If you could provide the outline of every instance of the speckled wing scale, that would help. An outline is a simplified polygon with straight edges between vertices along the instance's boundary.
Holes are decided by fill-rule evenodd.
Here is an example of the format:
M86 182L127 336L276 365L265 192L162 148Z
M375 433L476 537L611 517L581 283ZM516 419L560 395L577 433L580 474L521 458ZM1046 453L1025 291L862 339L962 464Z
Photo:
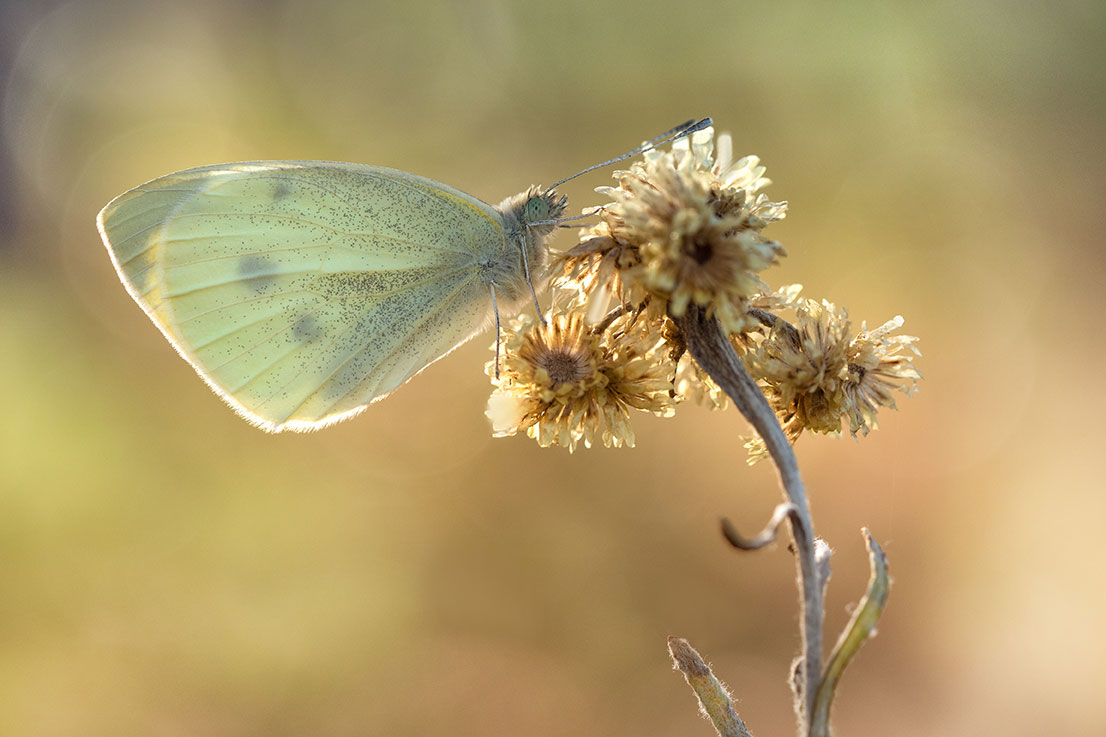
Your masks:
M99 229L119 274L130 293L170 341L218 394L249 420L269 431L313 429L344 419L390 391L482 329L490 317L489 269L518 271L519 244L510 242L500 211L466 194L429 179L386 168L326 162L255 162L196 168L156 179L111 201L98 216Z

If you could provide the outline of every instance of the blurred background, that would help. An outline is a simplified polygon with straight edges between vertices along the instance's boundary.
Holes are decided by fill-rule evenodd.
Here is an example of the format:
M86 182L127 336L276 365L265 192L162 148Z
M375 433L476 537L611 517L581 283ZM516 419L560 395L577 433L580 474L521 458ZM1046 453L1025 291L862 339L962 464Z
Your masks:
M745 467L740 415L684 406L674 419L636 418L638 448L567 453L520 438L492 440L484 414L490 334L475 340L357 419L312 436L266 436L233 415L176 355L120 286L95 229L95 213L114 196L153 177L196 165L251 159L332 159L386 165L439 179L489 201L565 176L690 117L708 115L767 164L771 198L790 200L789 218L769 229L790 255L767 279L837 301L871 326L902 313L924 352L922 393L881 414L881 429L863 441L804 436L798 446L819 533L836 549L826 636L832 643L868 578L860 527L869 526L890 557L895 586L879 631L847 673L833 716L839 735L1106 734L1105 553L1096 535L1106 512L1102 465L1102 345L1106 66L1106 3L968 3L613 3L208 1L16 2L0 6L0 735L711 735L666 653L666 635L686 636L737 694L741 716L758 736L792 732L787 667L797 647L793 562L785 544L739 556L717 534L720 515L758 530L780 497L770 466ZM597 200L591 189L611 181L603 170L565 186L573 211Z

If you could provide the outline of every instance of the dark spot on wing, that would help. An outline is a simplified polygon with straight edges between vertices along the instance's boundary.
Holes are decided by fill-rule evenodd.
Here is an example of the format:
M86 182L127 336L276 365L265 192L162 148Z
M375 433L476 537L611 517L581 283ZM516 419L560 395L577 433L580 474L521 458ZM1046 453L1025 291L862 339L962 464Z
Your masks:
M307 343L319 339L323 334L323 330L313 315L303 315L294 324L292 330L292 334L296 341Z
M277 179L273 188L272 197L273 202L278 202L287 197L293 192L294 186L292 182L287 179L281 178Z
M238 269L238 276L245 285L255 292L263 292L274 280L273 264L265 257L256 254L243 257L239 262Z

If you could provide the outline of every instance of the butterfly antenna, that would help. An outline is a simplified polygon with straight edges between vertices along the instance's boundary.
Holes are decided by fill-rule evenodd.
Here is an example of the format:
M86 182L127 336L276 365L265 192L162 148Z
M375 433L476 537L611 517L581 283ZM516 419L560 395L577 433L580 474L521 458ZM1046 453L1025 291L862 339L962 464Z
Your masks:
M595 206L590 211L575 215L556 219L556 220L545 221L546 223L553 224L563 228L572 228L587 227L589 224L581 224L565 225L565 223L590 218L596 215L604 209L604 206Z
M597 169L602 168L629 158L634 157L665 144L709 127L714 123L711 118L706 118L696 121L692 120L673 128L621 155L603 162L596 164L557 182L548 188L552 190L564 183Z

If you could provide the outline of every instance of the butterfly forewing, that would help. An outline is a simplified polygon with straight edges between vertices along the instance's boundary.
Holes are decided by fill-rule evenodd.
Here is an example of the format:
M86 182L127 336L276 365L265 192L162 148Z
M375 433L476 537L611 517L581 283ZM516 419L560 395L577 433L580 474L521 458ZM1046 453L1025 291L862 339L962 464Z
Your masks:
M437 182L390 169L328 162L254 162L193 169L158 179L118 197L100 213L100 230L123 282L154 322L213 388L247 418L270 430L314 428L347 417L387 393L481 328L490 308L490 292L480 275L481 265L505 249L503 227L494 209L474 198Z

